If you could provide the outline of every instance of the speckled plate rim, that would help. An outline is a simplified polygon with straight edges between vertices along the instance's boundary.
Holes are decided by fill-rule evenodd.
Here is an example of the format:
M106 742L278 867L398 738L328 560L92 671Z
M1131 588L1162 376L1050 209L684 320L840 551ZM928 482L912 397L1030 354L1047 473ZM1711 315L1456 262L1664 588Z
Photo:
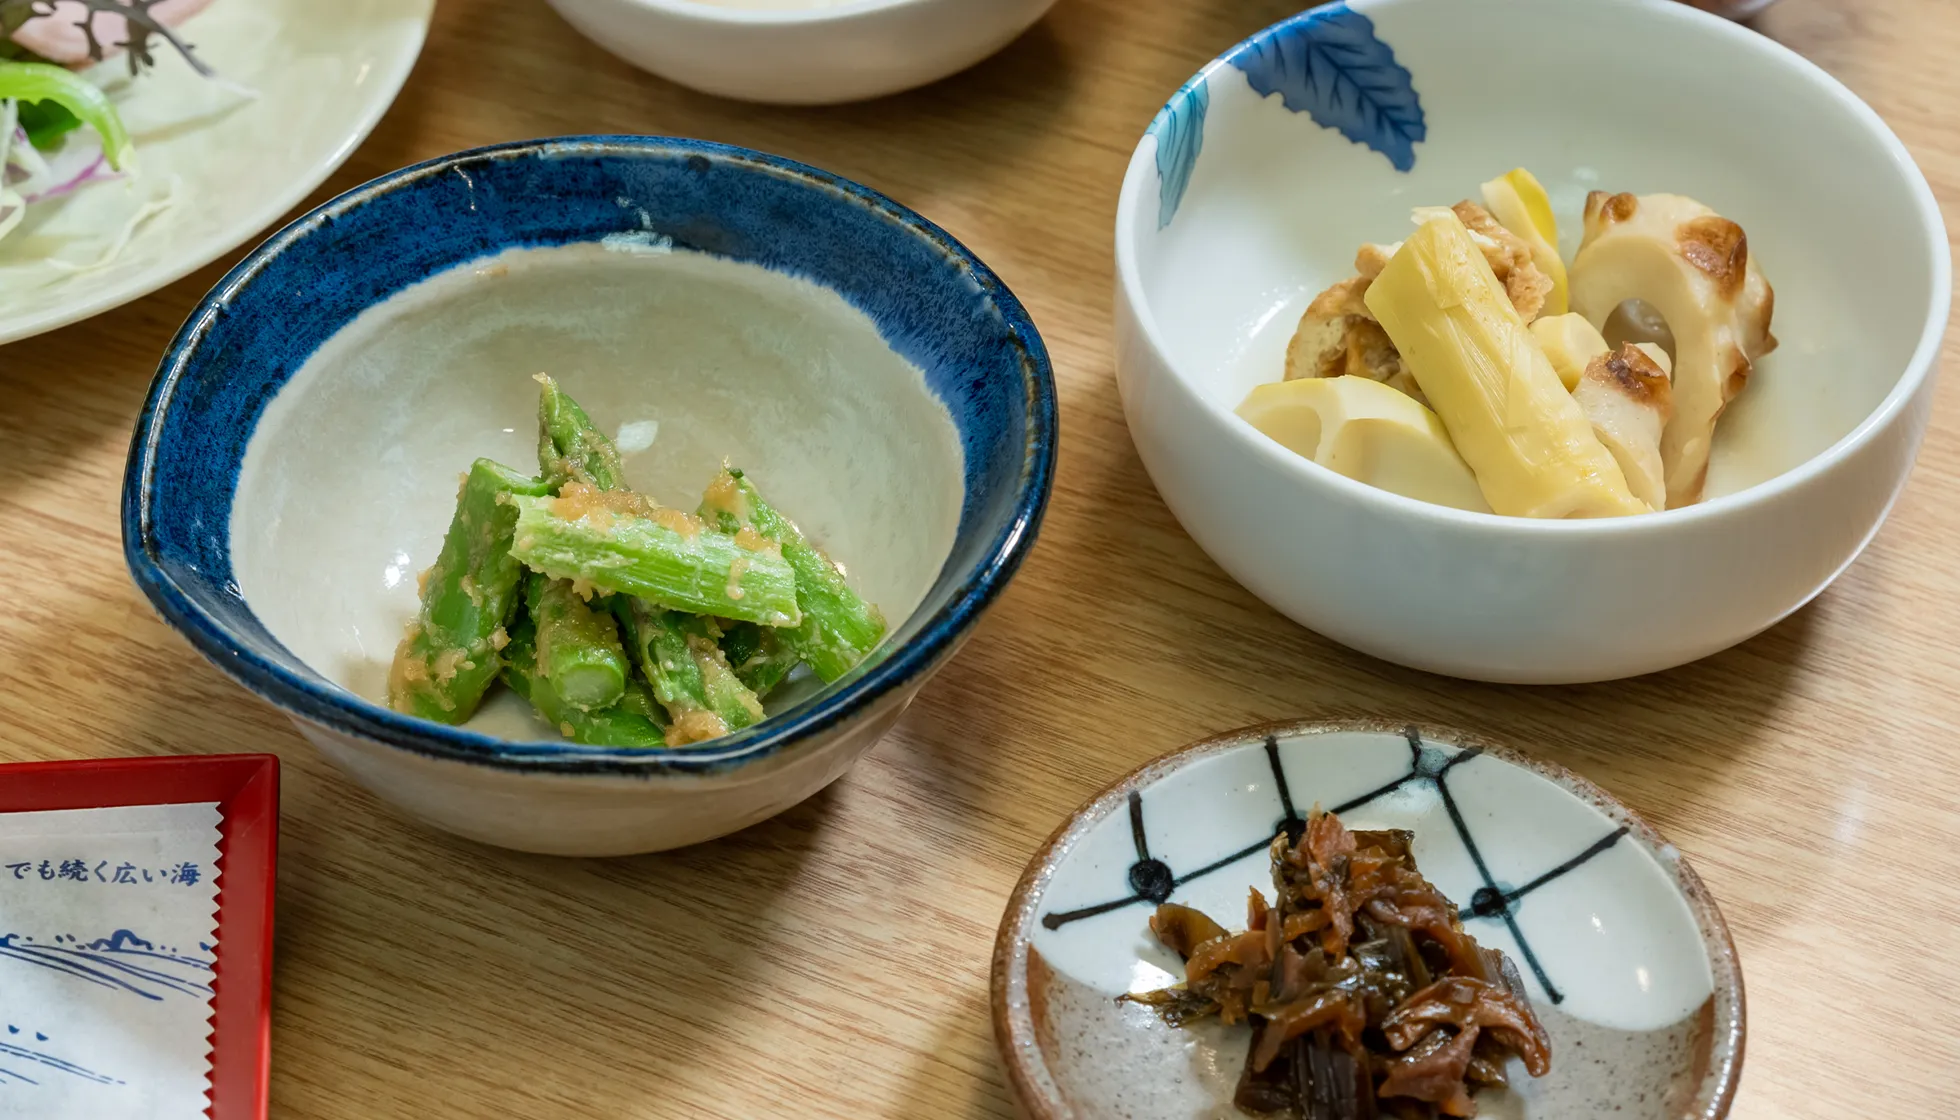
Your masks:
M1561 767L1482 737L1446 726L1366 719L1338 720L1303 719L1253 725L1218 734L1165 754L1122 776L1075 810L1033 855L1011 895L996 938L991 967L990 1004L997 1049L1023 1114L1035 1120L1066 1120L1071 1116L1040 1056L1027 995L1027 962L1041 900L1060 862L1102 819L1125 808L1131 793L1145 790L1192 763L1276 738L1289 739L1336 733L1418 734L1424 740L1478 751L1552 781L1627 829L1629 837L1651 855L1671 845L1639 815L1596 784ZM1714 900L1685 857L1656 861L1668 872L1691 910L1709 958L1717 1011L1713 1029L1729 1038L1728 1058L1704 1073L1698 1087L1711 1087L1706 1110L1681 1120L1722 1120L1730 1114L1745 1056L1746 1000L1739 959L1730 931Z

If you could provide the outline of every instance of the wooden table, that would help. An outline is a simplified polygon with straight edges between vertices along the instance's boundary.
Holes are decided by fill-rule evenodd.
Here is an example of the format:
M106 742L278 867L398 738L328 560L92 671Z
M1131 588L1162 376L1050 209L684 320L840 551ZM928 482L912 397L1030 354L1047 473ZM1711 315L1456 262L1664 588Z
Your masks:
M913 94L838 110L777 110L718 102L638 73L585 42L537 0L444 0L420 67L376 134L307 206L393 168L461 147L546 134L616 131L690 134L778 152L866 182L942 223L997 269L1034 312L1059 370L1064 436L1058 483L1040 546L961 657L931 683L895 733L843 782L779 819L694 851L579 863L489 850L406 824L328 767L276 712L224 678L153 617L124 574L117 523L119 482L135 413L168 336L233 258L99 319L0 352L0 761L183 752L277 751L286 763L272 1114L282 1120L430 1120L454 1117L1001 1117L1012 1111L987 1020L987 968L994 927L1021 865L1065 813L1114 776L1196 736L1250 722L1303 715L1421 718L1486 731L1560 762L1616 791L1685 849L1724 907L1745 961L1752 1029L1737 1118L1945 1115L1960 1066L1959 939L1960 657L1960 407L1943 395L1913 482L1869 553L1814 605L1746 646L1672 673L1607 686L1532 690L1462 684L1373 662L1291 624L1231 582L1180 530L1148 482L1122 422L1110 363L1110 260L1115 190L1134 142L1165 95L1219 49L1294 10L1294 0L1066 0L1028 36L972 72ZM1783 0L1761 27L1824 65L1874 104L1912 148L1949 209L1960 193L1960 7L1947 0Z

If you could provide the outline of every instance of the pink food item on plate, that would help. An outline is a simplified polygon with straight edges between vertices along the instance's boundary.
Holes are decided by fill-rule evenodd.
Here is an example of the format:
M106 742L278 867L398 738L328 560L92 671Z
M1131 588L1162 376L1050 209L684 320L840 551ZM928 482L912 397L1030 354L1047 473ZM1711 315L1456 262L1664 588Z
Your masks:
M80 66L90 62L87 37L80 23L92 10L78 0L55 0L53 14L28 20L13 33L13 40L42 58L68 66ZM119 14L98 9L92 15L94 33L106 56L116 54L128 37L128 20ZM175 27L207 7L213 0L161 0L148 8L148 14L166 27Z

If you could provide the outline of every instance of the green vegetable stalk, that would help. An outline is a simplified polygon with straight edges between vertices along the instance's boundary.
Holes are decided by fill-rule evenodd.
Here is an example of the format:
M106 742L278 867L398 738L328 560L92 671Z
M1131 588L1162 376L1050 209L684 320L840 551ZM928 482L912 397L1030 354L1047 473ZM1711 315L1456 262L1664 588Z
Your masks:
M0 61L0 101L13 100L25 103L53 103L98 134L101 139L104 157L113 169L123 170L133 155L133 146L125 126L108 97L95 85L70 70L48 63Z
M567 738L589 745L648 747L704 742L762 721L764 697L804 660L828 683L847 674L876 648L887 630L882 616L847 586L842 572L736 470L723 471L704 497L699 516L664 508L625 487L618 450L551 378L540 374L539 479L526 478L489 460L478 460L466 477L440 557L424 578L422 610L398 650L390 681L390 702L397 710L450 724L468 721L498 675Z
M759 697L766 697L800 662L801 658L782 637L783 632L749 623L736 623L729 628L721 644L722 651L739 680Z
M783 641L827 683L843 677L875 648L887 630L882 614L850 589L841 571L818 549L809 543L794 524L768 504L739 470L726 470L709 486L701 508L702 516L727 534L747 529L780 547L781 557L793 571L801 621L783 635Z
M634 655L650 683L653 694L670 715L676 740L690 742L713 738L752 725L764 717L759 699L733 672L716 641L719 635L711 620L662 608L643 599L616 597L613 604Z
M541 387L539 455L542 473L554 493L569 481L581 482L601 490L615 490L623 487L623 471L619 454L613 442L599 431L579 404L560 390L554 379L542 373L535 376Z
M443 547L423 586L421 611L397 649L390 676L389 704L398 711L448 724L468 721L499 672L499 650L524 569L510 554L518 512L511 501L519 495L537 496L545 493L543 484L487 459L478 459L465 479Z
M710 529L675 511L655 511L669 516L647 516L565 498L516 498L519 513L512 554L520 563L553 578L581 580L605 592L645 598L671 609L774 626L794 626L800 622L797 577L783 557L745 547L733 536Z
M526 606L536 634L536 654L539 673L561 705L588 712L610 707L623 697L630 670L611 615L588 605L565 580L550 580L532 573L526 587Z
M666 742L659 710L640 681L630 681L618 705L590 712L561 704L538 670L535 629L530 619L523 615L512 625L503 677L512 690L530 702L535 709L563 735L579 743L598 746L648 748L664 746Z

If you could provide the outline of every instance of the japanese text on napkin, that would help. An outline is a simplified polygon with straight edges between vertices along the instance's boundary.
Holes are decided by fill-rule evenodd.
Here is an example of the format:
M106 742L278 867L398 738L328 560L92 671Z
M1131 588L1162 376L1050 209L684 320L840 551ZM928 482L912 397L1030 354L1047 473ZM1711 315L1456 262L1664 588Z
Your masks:
M207 1107L220 813L215 803L0 814L0 1120L201 1120Z

